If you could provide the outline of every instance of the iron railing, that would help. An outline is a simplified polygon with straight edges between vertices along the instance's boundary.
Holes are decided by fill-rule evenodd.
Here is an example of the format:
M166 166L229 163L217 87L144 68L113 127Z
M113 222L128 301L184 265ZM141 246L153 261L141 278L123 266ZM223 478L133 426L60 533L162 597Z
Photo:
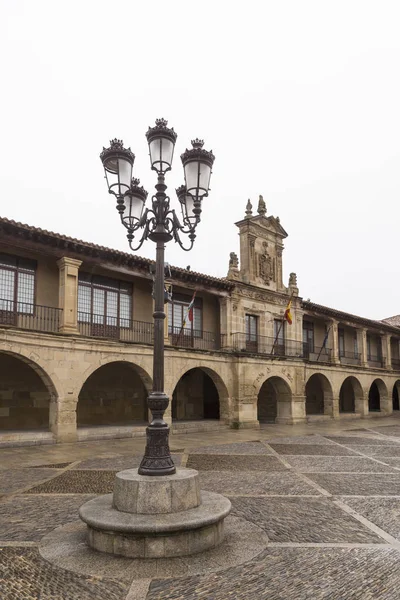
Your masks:
M393 370L400 371L400 359L396 358L392 358L392 362L391 360Z
M207 350L220 350L222 346L221 334L193 329L178 327L171 327L170 325L168 335L170 344L174 346Z
M251 352L275 357L292 358L298 358L313 361L326 362L330 362L331 358L331 349L323 347L312 347L307 343L295 340L280 340L275 343L275 338L266 336L249 336L244 333L235 333L231 335L232 341L232 349L243 352Z
M340 361L342 364L355 365L360 365L361 363L361 354L358 352L345 351L341 351L339 353Z
M62 313L62 309L23 302L0 299L0 325L5 325L19 328L45 332L58 332Z
M377 368L381 368L385 366L385 358L379 355L372 355L368 354L367 359L368 366Z
M120 341L153 344L153 323L139 321L130 319L87 313L78 311L78 328L81 334L86 336L113 339Z

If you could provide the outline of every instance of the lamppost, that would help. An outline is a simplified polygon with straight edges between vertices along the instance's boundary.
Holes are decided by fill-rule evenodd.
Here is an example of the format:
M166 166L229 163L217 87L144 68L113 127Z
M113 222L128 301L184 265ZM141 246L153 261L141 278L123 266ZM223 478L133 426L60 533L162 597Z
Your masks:
M112 139L109 148L103 148L100 157L104 167L109 192L117 198L117 207L122 223L126 229L130 248L134 251L138 250L146 239L156 242L156 265L154 295L155 303L154 320L153 389L147 401L152 414L152 420L146 431L147 439L145 452L138 471L142 475L173 475L176 471L169 449L169 427L163 417L170 400L164 391L164 260L165 244L173 238L186 252L192 248L196 236L195 232L202 212L202 201L208 194L212 166L215 158L211 151L203 150L203 141L198 139L192 141L192 148L185 151L181 156L184 171L185 183L176 190L182 213L182 224L174 209L170 209L170 199L166 194L165 174L172 168L173 153L177 135L173 128L168 128L166 119L157 119L154 127L149 127L146 135L149 146L151 169L157 172L156 192L152 197L152 207L146 209L145 205L148 194L140 184L139 179L131 178L135 156L129 148L125 150L122 140ZM181 234L187 235L189 242L188 247L183 246ZM137 245L133 248L135 235L139 232Z

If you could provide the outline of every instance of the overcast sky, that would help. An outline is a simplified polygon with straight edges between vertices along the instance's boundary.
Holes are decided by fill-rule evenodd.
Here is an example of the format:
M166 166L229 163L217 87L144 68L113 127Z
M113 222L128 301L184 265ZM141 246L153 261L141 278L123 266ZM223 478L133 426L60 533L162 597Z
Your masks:
M174 189L184 181L179 156L195 137L205 138L205 147L216 155L209 199L205 200L195 248L187 254L171 241L166 250L169 263L217 276L226 276L230 251L240 252L235 222L243 218L248 197L256 207L259 194L263 194L269 215L279 216L289 235L284 253L284 281L295 270L302 298L378 320L400 312L399 276L400 216L400 5L398 0L209 1L61 0L0 0L0 44L1 78L0 109L0 215L88 241L128 251L125 233L105 184L99 153L112 137L120 137L136 154L134 173L150 193L154 190L155 174L150 170L145 132L157 117L165 117L178 133L174 165L166 180L174 203ZM146 242L139 254L155 258L154 244Z

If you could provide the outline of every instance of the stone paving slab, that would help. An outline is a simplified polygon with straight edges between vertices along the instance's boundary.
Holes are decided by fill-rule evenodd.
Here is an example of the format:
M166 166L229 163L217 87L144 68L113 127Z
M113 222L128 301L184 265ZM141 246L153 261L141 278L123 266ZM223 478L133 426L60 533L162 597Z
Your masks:
M30 494L64 494L68 493L77 494L104 494L111 493L113 489L116 471L96 470L70 470L62 473L57 477L40 485L31 488L25 493Z
M384 438L380 436L372 437L367 437L352 435L354 436L327 436L327 439L336 443L345 445L351 445L355 444L360 445L389 445L400 446L400 442L398 442L389 438Z
M362 453L375 458L380 459L386 457L400 457L400 444L395 445L377 445L373 446L365 445L351 445L351 449Z
M268 444L279 454L284 455L306 455L343 456L355 456L351 449L335 444L330 445L326 444L318 444L314 445L308 444L277 444L272 443Z
M232 456L220 455L210 455L190 454L186 466L188 468L199 470L241 471L284 471L287 469L280 460L274 456L265 456L261 455L245 456L236 455Z
M265 530L270 541L277 542L338 543L383 543L382 539L358 521L333 504L331 500L326 498L254 498L232 497L232 515L247 519Z
M204 471L200 473L200 484L202 489L222 494L227 496L236 495L294 495L311 495L318 496L320 495L313 486L307 484L294 473L289 470L286 472L273 473L251 472L241 472L239 476L235 472L227 471Z
M380 495L387 496L400 495L400 473L396 474L359 474L355 473L347 474L341 474L337 473L329 474L321 474L311 473L306 476L315 482L320 486L333 495L359 495L363 496Z
M40 541L42 537L60 525L76 520L79 507L94 496L81 494L68 496L36 496L20 495L0 503L0 541Z
M61 463L43 464L33 465L29 468L43 468L62 469L68 467L68 466L73 463L70 462L59 462Z
M296 444L325 445L329 445L333 443L326 437L319 435L310 434L305 436L279 437L271 437L263 438L263 441L269 444Z
M381 473L387 472L390 473L396 473L393 467L383 465L373 460L355 455L356 456L348 457L301 456L286 456L285 459L292 467L302 473L323 472L355 472L364 473L368 472Z
M105 458L96 458L84 460L80 462L71 469L73 470L97 470L101 469L119 471L129 469L138 468L142 459L142 455L136 455L134 456L121 456ZM173 461L176 466L180 466L182 458L181 454L171 454Z
M260 454L264 455L273 453L266 446L260 442L242 442L244 443L223 444L206 446L202 446L190 450L190 454L223 454L242 455L251 454L249 455Z
M400 457L387 457L381 456L376 458L388 465L390 465L390 467L400 469Z
M389 426L385 425L387 426L376 426L372 428L372 432L373 431L380 434L391 436L400 436L400 426L396 425Z
M342 501L360 514L395 538L400 540L400 498L351 498L343 497Z
M399 555L397 551L389 548L353 548L274 548L268 549L254 561L211 576L199 576L168 580L152 580L146 600L238 600L348 600L399 600L400 577L398 567Z
M36 469L10 469L6 471L0 471L0 493L5 494L12 493L23 488L34 485L38 482L46 479L47 478L54 477L55 473L55 469L45 469L40 468Z
M125 600L128 589L128 586L113 580L103 580L89 576L79 575L59 568L55 568L49 563L41 558L36 548L9 547L0 547L0 584L1 600Z

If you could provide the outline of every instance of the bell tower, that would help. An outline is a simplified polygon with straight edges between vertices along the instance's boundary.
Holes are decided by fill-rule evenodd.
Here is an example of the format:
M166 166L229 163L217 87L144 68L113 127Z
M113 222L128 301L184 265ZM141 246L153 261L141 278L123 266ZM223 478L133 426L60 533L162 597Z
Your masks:
M253 285L274 291L286 292L287 288L283 284L282 264L283 240L288 235L281 225L279 217L267 216L266 203L260 194L258 204L257 215L253 215L251 203L248 199L244 219L235 224L239 228L240 244L240 269L236 266L236 270L230 269L228 277Z

